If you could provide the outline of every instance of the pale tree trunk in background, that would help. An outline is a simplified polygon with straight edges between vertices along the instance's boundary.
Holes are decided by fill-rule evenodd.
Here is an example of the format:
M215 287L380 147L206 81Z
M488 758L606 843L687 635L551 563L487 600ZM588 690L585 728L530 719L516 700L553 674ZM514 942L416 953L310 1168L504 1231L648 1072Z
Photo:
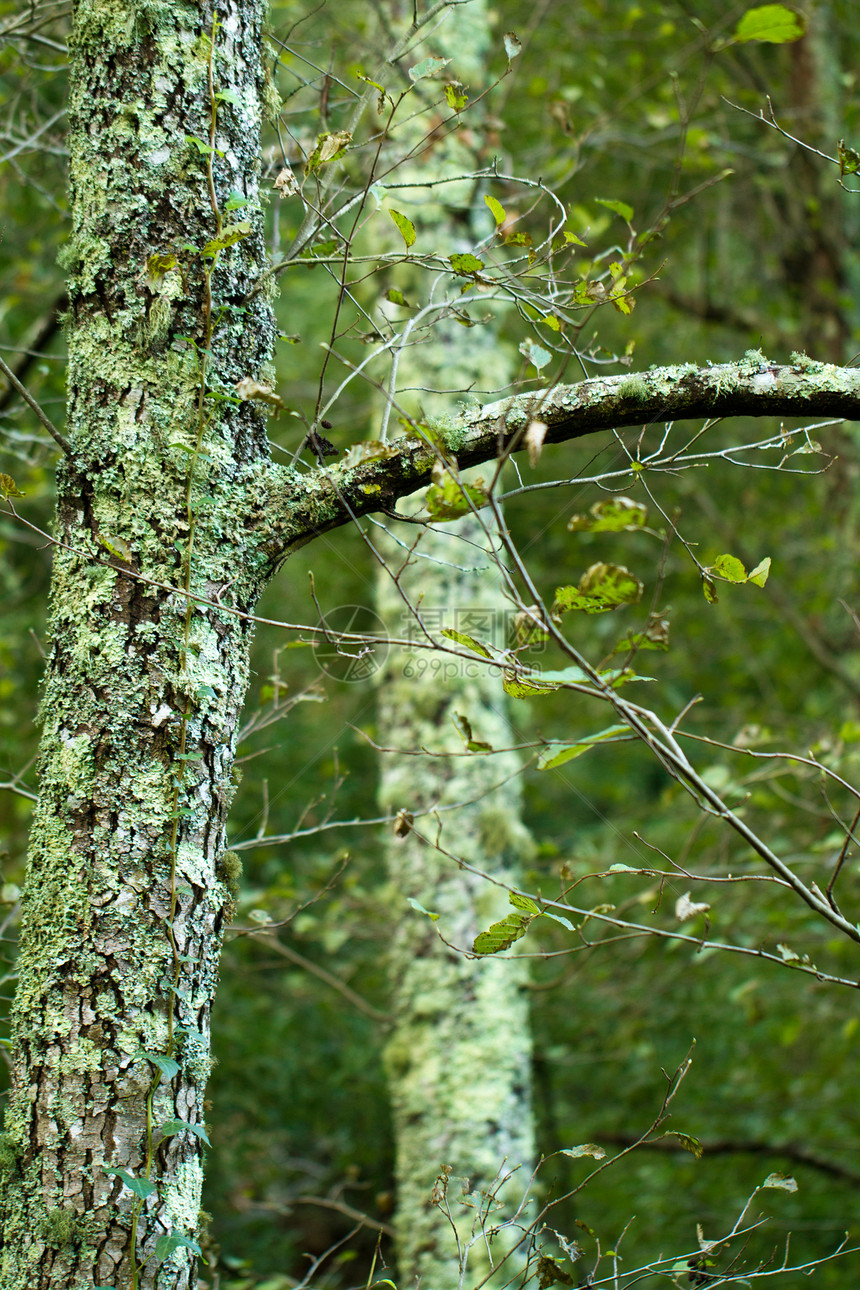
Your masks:
M4 1290L83 1290L94 1285L189 1290L196 1282L192 1249L199 1213L204 1089L209 1070L209 1013L231 874L221 861L237 717L247 686L249 630L244 621L128 577L130 571L243 608L251 607L270 573L250 482L267 453L264 422L250 404L237 404L232 386L269 359L275 329L262 294L243 304L265 258L255 211L263 73L260 60L262 5L255 0L221 3L213 53L211 5L117 5L78 0L71 44L70 139L74 231L65 256L70 279L68 454L59 471L58 520L50 624L53 645L42 696L40 798L33 825L15 1011L13 1083L0 1150L3 1218L0 1282ZM198 253L249 211L251 220L229 250ZM231 190L253 205L221 217Z
M465 958L445 946L429 919L408 907L409 896L436 913L445 939L468 950L477 934L511 910L505 894L413 836L388 843L388 872L395 912L389 964L395 1022L386 1054L396 1147L397 1202L395 1216L399 1284L431 1290L456 1290L466 1260L468 1286L488 1271L483 1240L465 1252L473 1231L490 1230L517 1210L529 1183L534 1157L530 1086L531 1049L525 961ZM427 651L395 650L381 678L378 737L384 748L448 750L453 756L382 754L380 804L394 810L439 804L440 846L516 886L531 842L520 820L519 757L511 751L494 757L467 756L452 719L462 713L473 725L475 738L504 749L513 742L500 681L479 662L440 658ZM470 517L425 532L398 584L436 632L442 625L502 643L509 606L488 549L488 537L478 519ZM450 413L459 396L433 397L432 390L501 389L510 375L510 356L500 354L492 324L466 328L450 317L436 325L432 338L400 355L396 403L412 412ZM420 245L444 255L470 249L478 222L486 234L493 226L474 180L435 189L398 189L390 202L415 224ZM409 61L433 54L453 59L446 71L478 95L485 87L489 18L483 0L449 12L447 20ZM433 144L430 155L435 175L475 170L480 116L469 112L461 131ZM393 636L421 636L389 573L382 571L378 588L378 610ZM390 527L403 546L387 539L380 545L391 572L401 569L418 530L393 523ZM398 274L397 284L416 304L426 290L427 281ZM491 1245L495 1260L517 1244L521 1231L511 1228ZM525 1264L519 1250L490 1284L503 1284ZM432 125L429 112L415 122L407 141L411 147ZM422 176L420 159L397 173L399 184ZM417 822L423 834L436 838L437 823L427 816ZM446 1205L433 1185L449 1169ZM519 1170L501 1187L495 1181L516 1166ZM494 1192L496 1204L479 1195L484 1188ZM444 1210L447 1205L457 1224L457 1237ZM463 1187L472 1194L471 1205L463 1203ZM403 131L395 135L397 149L403 149Z

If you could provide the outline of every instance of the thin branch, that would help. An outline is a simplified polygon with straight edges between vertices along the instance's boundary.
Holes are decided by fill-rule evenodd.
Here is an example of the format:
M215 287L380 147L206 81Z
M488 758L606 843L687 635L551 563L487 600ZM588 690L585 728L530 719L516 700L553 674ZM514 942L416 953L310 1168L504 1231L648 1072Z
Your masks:
M62 449L69 457L73 457L73 450L71 444L56 427L41 407L0 356L0 370L6 377L13 387L35 413L41 423Z

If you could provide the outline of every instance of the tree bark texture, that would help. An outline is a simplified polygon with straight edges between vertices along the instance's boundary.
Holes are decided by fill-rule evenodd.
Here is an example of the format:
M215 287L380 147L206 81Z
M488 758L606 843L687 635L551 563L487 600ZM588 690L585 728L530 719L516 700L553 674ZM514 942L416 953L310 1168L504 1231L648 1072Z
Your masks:
M469 950L477 934L510 910L505 893L457 867L455 859L412 835L387 840L388 881L396 912L389 956L394 1022L386 1053L395 1137L397 1264L399 1282L450 1290L488 1275L487 1245L480 1236L510 1219L521 1205L533 1168L534 1136L530 1098L531 1052L525 961L466 958L444 944L431 921L408 906L409 897L440 915L438 926L447 940ZM458 712L472 721L478 738L507 749L513 741L499 680L482 664L399 648L390 654L380 687L378 740L408 752L382 754L379 792L382 808L409 811L438 804L441 847L516 886L532 843L520 820L519 758L511 751L488 757L467 754L453 723ZM421 629L407 608L403 592L435 633L443 626L503 640L508 606L491 552L493 537L473 515L423 532L410 558L417 530L395 524L380 545L388 566L379 573L378 610L393 637L419 637ZM421 143L433 128L432 110L416 116L415 95L407 99L408 125L393 136L399 152L415 151L416 160L398 169L395 205L414 223L420 244L453 253L471 250L481 225L493 226L475 180L444 184L444 205L424 187L430 165L436 178L475 171L480 122L470 115L470 129L435 138L431 155ZM433 396L435 389L501 389L510 367L489 320L468 328L442 311L430 334L398 356L396 404L414 415L449 415L457 396ZM485 2L452 9L421 53L450 59L449 72L477 95L484 87L490 23ZM423 298L433 278L411 271L398 273L397 286L413 301ZM525 1223L507 1228L489 1247L496 1263L519 1242ZM487 1285L505 1284L525 1263L518 1250ZM423 834L436 837L438 822L426 814L416 822ZM453 282L450 293L455 308L460 288ZM437 281L437 300L446 295Z
M32 835L14 1024L14 1080L2 1144L4 1226L0 1268L2 1290L82 1290L97 1285L185 1290L195 1284L193 1253L180 1242L196 1235L202 1170L203 1094L209 1069L209 1014L231 874L222 862L224 820L232 794L234 733L247 682L249 627L242 619L188 601L184 589L241 610L252 607L268 572L247 484L267 450L262 419L232 388L269 358L273 319L261 293L244 303L264 263L256 188L262 96L261 3L244 0L212 5L79 2L75 10L71 57L70 143L74 233L65 255L69 276L69 455L60 468L56 553L50 611L51 653L43 689L40 794ZM174 592L152 588L134 574L175 587ZM230 196L250 204L226 211Z

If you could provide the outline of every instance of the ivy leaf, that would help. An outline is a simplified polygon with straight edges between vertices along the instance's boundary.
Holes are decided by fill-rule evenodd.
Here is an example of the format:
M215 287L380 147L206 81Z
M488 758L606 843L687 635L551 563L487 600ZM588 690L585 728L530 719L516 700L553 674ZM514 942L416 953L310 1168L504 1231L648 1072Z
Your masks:
M157 1240L154 1253L157 1262L162 1263L168 1259L177 1248L184 1248L191 1250L195 1255L200 1256L202 1252L199 1245L195 1240L174 1231L169 1234L164 1234Z
M388 213L398 229L408 249L412 247L416 240L416 232L413 223L404 215L400 212L389 208Z
M211 1147L211 1143L206 1130L202 1124L194 1124L184 1120L178 1119L170 1119L161 1126L161 1132L165 1137L172 1136L183 1131L189 1131Z
M139 1199L144 1200L157 1191L156 1185L145 1178L138 1178L121 1168L107 1168L104 1172L109 1176L119 1177L125 1186Z
M180 1070L179 1063L174 1059L165 1055L157 1054L153 1054L141 1050L135 1056L144 1058L161 1071L162 1075L169 1080L175 1077Z
M590 566L580 580L578 587L566 586L557 588L551 615L558 622L563 614L573 609L578 609L591 614L606 612L623 604L630 604L638 602L644 590L643 585L626 567L601 562Z
M781 4L768 4L748 10L739 21L733 36L734 43L743 43L757 41L771 43L783 43L796 41L802 37L806 29L806 21L802 16Z
M644 526L647 519L647 509L643 504L622 496L618 496L607 500L596 502L590 509L587 515L579 514L572 516L567 525L568 531L595 532L610 532L633 531Z
M222 250L234 244L250 235L252 231L250 222L242 221L225 227L217 237L204 245L201 252L203 256L213 257Z

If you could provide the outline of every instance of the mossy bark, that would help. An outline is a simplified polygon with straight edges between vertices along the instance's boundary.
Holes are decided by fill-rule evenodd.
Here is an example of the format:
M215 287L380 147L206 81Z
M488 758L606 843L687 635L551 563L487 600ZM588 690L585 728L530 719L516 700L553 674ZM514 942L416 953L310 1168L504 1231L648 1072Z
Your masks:
M459 868L451 853L516 886L532 843L520 821L519 759L514 752L468 757L452 721L459 712L473 722L476 737L504 750L513 742L500 679L480 663L400 649L392 652L380 681L379 738L381 745L410 751L382 755L380 799L385 809L413 811L438 804L442 852L412 836L388 839L388 881L396 916L389 954L394 1024L386 1052L395 1136L397 1198L395 1216L399 1284L445 1290L476 1283L489 1272L487 1250L498 1263L522 1239L528 1208L490 1243L483 1240L516 1214L529 1187L534 1154L530 1088L531 1049L525 960L471 959L447 947L435 932L468 951L477 934L510 911L505 892ZM396 540L381 541L389 568L380 575L377 608L393 636L421 636L401 596L403 592L437 633L442 626L502 642L507 609L488 534L479 519L471 517L424 532L407 562L417 531L391 525ZM467 328L443 311L429 336L400 356L396 402L411 411L449 418L457 396L414 395L412 389L501 389L510 369L482 301L482 324ZM399 169L396 203L417 228L417 246L436 246L443 254L471 250L477 229L492 230L481 188L471 179L444 185L445 206L426 194L427 158ZM451 11L421 53L452 59L447 71L476 94L484 88L490 22L483 0ZM479 165L480 120L470 112L467 131L436 129L432 158L434 176L470 173ZM397 148L406 152L437 124L432 110L394 135ZM505 1285L523 1266L522 1250L515 1252L487 1285ZM396 285L413 301L421 298L424 279L400 274ZM438 925L408 907L410 897L439 915ZM415 822L424 835L436 836L437 822L426 815Z
M69 276L69 455L59 471L57 537L51 604L52 647L43 692L40 797L32 834L14 1022L14 1075L3 1140L3 1220L0 1280L4 1290L82 1290L95 1285L185 1290L195 1284L193 1254L183 1245L160 1261L154 1250L159 1238L195 1239L199 1212L204 1089L209 1069L209 1015L228 888L219 865L231 785L234 733L248 675L249 625L226 612L189 603L184 589L241 610L253 606L269 570L251 485L267 452L263 422L250 405L231 398L236 380L257 373L270 354L274 321L260 294L244 304L264 262L256 190L261 94L261 6L254 0L211 5L78 0L71 46L70 148L74 231L65 255ZM200 254L224 226L247 218L250 231L223 251ZM156 1185L141 1206L115 1168ZM250 203L238 216L221 215L232 190ZM170 1120L187 1125L165 1136L159 1128Z

